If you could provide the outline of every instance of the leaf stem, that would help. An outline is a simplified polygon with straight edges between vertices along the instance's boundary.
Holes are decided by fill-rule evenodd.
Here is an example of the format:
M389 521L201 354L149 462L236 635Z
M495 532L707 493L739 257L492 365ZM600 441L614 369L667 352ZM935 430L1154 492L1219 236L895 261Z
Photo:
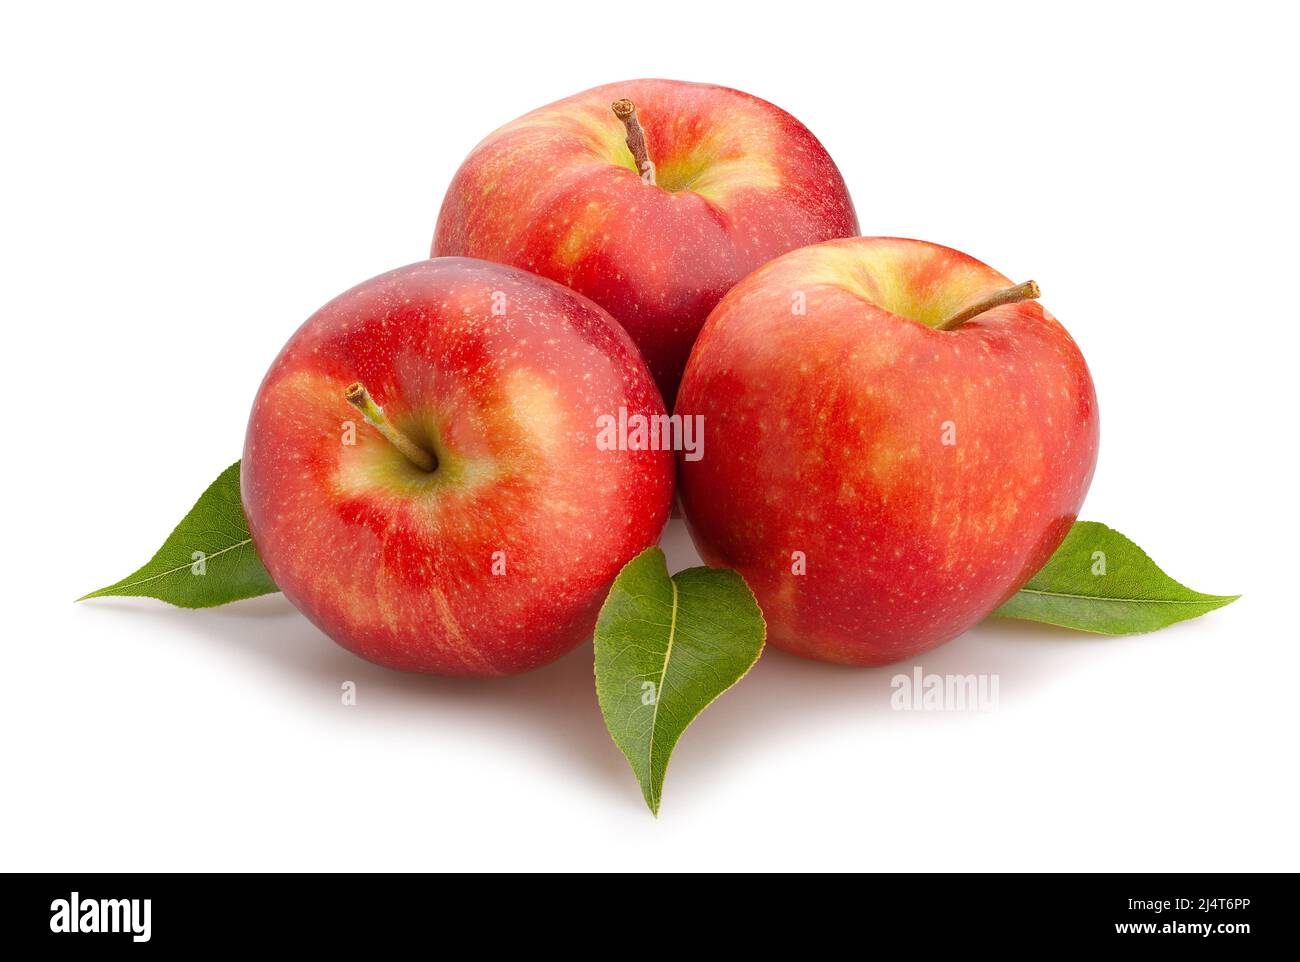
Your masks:
M1035 299L1040 296L1040 288L1035 281L1031 280L1021 284L1000 290L965 308L936 326L936 330L947 331L952 330L969 320L995 307Z
M345 389L345 398L361 412L366 421L374 427L415 466L427 472L433 472L437 467L437 459L429 452L420 447L390 422L380 406L372 398L363 384L358 381L351 384Z

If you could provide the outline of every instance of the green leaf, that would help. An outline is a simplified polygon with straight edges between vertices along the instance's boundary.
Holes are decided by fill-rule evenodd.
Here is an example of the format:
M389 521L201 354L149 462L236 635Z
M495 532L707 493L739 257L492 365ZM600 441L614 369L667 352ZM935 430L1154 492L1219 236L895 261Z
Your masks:
M150 561L134 573L112 585L87 594L82 599L107 596L131 596L152 597L186 609L208 607L279 591L254 549L240 498L240 462L231 465L207 488Z
M996 616L1031 620L1103 634L1124 635L1151 631L1204 614L1228 604L1240 597L1211 595L1193 591L1166 575L1140 547L1118 532L1097 522L1076 522L1062 544L1043 567L1024 587L992 614Z
M697 566L669 577L663 551L652 546L627 563L614 582L599 615L594 638L596 687L600 706L611 735L629 761L652 813L658 812L667 765L680 735L702 710L749 671L763 649L767 628L752 592L738 572Z

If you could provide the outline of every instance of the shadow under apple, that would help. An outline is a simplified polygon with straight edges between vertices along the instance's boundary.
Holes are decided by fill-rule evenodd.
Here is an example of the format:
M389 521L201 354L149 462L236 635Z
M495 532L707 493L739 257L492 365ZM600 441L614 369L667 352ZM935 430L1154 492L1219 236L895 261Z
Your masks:
M114 617L162 619L180 636L197 637L220 646L223 653L239 660L241 671L269 674L292 687L287 694L295 706L337 719L336 711L355 712L357 721L384 729L432 724L442 731L460 729L492 732L562 765L570 773L616 793L630 785L629 804L641 805L635 782L603 724L595 694L591 645L585 643L556 662L525 674L493 679L453 678L403 673L372 664L333 643L278 593L201 611L160 607L157 602L133 599L105 599L95 604ZM356 706L342 708L342 684L350 681L356 685Z
M556 662L526 674L494 679L446 678L397 672L368 662L334 644L278 593L199 611L165 608L143 599L103 599L95 605L119 616L161 618L178 632L219 643L226 652L291 683L297 704L322 713L338 711L345 680L356 684L358 718L372 724L406 730L420 724L494 732L548 758L632 807L643 805L634 778L605 729L595 695L591 644L586 642ZM1101 645L1108 639L1036 623L994 619L917 658L874 668L853 668L801 659L769 646L746 678L709 707L676 747L669 777L673 795L686 800L698 791L701 798L729 766L752 763L757 754L787 742L792 750L830 727L858 726L880 732L898 725L978 723L977 712L914 713L893 710L891 680L920 666L926 674L998 675L1002 709L1060 674L1079 646ZM681 520L673 519L661 540L673 571L700 563Z

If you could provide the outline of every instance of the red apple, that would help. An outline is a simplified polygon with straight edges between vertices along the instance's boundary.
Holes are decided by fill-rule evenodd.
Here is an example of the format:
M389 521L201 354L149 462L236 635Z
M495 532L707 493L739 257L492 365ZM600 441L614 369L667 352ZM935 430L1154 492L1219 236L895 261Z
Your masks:
M691 346L708 313L736 282L769 259L800 246L858 233L854 208L838 169L817 139L790 114L756 97L724 87L665 80L635 80L598 87L534 111L489 135L462 164L442 202L432 254L475 256L520 267L565 283L604 306L637 341L670 407Z
M602 449L597 443L597 419L619 414L664 415L662 400L633 342L605 311L573 290L513 268L469 259L445 258L413 264L371 279L325 305L302 326L280 353L262 383L251 414L242 463L242 497L255 545L272 576L293 604L337 643L370 660L396 669L452 675L498 675L524 671L560 656L590 635L609 585L625 563L656 540L668 515L673 486L672 454L666 451Z
M1036 302L1036 285L1013 287L1004 275L960 252L911 239L855 238L806 247L767 264L735 287L711 314L689 359L677 404L677 414L703 416L703 458L680 460L680 491L694 542L708 564L738 568L757 594L773 644L797 654L838 663L869 665L905 658L947 641L988 615L1036 572L1063 540L1088 490L1097 455L1099 413L1086 362L1062 325Z

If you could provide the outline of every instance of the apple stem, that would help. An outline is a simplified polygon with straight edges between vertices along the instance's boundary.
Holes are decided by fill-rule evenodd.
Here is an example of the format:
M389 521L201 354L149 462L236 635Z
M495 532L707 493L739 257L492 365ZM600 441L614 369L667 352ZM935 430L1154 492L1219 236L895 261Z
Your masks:
M433 472L437 466L437 460L433 455L416 444L389 421L380 406L376 404L363 384L359 381L351 384L345 389L345 398L361 412L367 422L373 426L413 464L426 472Z
M631 100L625 98L615 101L612 105L613 112L624 124L626 131L626 143L634 158L636 168L641 174L643 180L652 186L656 185L656 171L654 163L650 158L644 131L638 119L635 106Z
M1031 280L1024 283L997 291L960 311L935 327L937 330L948 331L952 330L969 320L995 307L1035 299L1040 296L1040 288L1035 281Z

